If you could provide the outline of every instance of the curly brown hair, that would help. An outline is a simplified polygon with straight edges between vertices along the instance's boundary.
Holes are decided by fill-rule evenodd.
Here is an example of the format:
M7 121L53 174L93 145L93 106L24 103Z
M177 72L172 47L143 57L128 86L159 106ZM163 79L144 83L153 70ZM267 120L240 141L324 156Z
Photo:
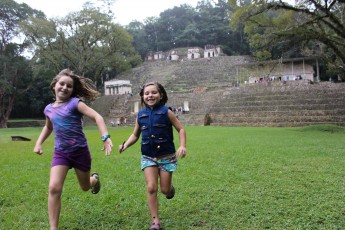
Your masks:
M63 76L67 76L72 78L73 82L73 91L71 97L77 97L82 99L86 99L92 101L96 99L99 94L91 79L80 76L74 74L72 70L68 69L64 69L61 71L55 76L50 84L50 88L54 95L55 97L55 93L54 88L59 79Z

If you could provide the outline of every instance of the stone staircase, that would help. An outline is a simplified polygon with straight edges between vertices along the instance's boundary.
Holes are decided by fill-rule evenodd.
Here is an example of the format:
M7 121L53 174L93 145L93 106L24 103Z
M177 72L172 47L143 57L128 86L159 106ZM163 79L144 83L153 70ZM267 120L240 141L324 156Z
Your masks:
M258 84L245 86L240 89L235 88L224 91L223 96L216 100L210 111L210 125L217 126L260 126L283 127L288 127L321 124L333 124L345 126L345 84L341 83L336 84L326 82L315 84L311 84L305 81L292 81L284 84L280 82L269 86L265 84Z
M205 125L218 126L256 126L287 127L302 126L320 124L332 124L345 126L345 83L337 83L323 82L312 84L307 81L292 81L287 83L279 82L275 82L268 84L259 84L244 85L237 87L222 88L215 90L200 92L168 92L168 101L167 106L174 108L182 107L184 101L188 101L190 110L189 114L178 114L179 120L185 125L194 125L201 126ZM107 125L121 117L127 117L127 121L125 125L134 125L136 117L134 113L134 103L140 102L140 98L137 94L133 96L127 95L103 96L93 103L92 107L104 116L107 123Z
M168 61L164 60L154 61L147 61L138 67L135 68L128 72L119 75L116 78L120 80L130 80L133 86L132 89L134 95L138 94L142 85L147 82L153 81L157 81L164 85L169 92L177 92L181 93L188 92L193 92L197 87L202 86L206 87L210 90L214 89L218 89L221 87L228 87L234 85L237 80L236 77L236 65L247 63L252 59L247 56L222 56L208 60L203 58L191 60L179 61Z
M129 102L133 100L129 94L124 95L115 95L103 96L95 100L90 106L95 110L102 115L105 120L106 124L111 126L111 125L115 124L118 119L126 117L126 125L132 125L135 121L134 115L130 112L134 110L132 105L133 104ZM84 121L85 125L91 125L95 123L85 117Z
M247 57L218 57L210 60L202 59L183 61L160 61L146 62L128 72L118 76L117 79L124 80L131 80L134 96L126 95L104 96L93 103L93 107L105 117L107 124L121 117L128 116L127 125L133 125L135 121L134 104L141 101L138 94L142 85L150 81L158 81L163 84L168 94L169 99L167 105L175 108L183 106L184 101L188 101L190 110L189 114L178 114L180 121L185 125L240 126L261 126L288 127L318 124L333 124L345 126L345 83L338 83L326 82L314 83L304 80L283 82L279 81L251 84L241 84L237 88L236 66L250 61Z

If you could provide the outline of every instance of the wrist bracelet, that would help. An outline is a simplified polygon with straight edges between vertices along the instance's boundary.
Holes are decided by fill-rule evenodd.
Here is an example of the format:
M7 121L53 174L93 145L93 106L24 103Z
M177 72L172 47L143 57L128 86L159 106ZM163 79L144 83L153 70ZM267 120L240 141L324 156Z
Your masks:
M101 140L104 142L105 141L109 138L110 138L110 135L108 134L101 136Z

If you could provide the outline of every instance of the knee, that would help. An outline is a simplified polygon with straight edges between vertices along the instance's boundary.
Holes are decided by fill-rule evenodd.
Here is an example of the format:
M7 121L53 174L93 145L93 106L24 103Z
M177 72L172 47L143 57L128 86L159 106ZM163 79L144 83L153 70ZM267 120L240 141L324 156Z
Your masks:
M147 190L148 194L157 194L158 188L158 186L154 184L148 184L147 186Z
M52 195L57 196L61 196L62 192L62 186L55 184L50 184L49 187L49 194Z

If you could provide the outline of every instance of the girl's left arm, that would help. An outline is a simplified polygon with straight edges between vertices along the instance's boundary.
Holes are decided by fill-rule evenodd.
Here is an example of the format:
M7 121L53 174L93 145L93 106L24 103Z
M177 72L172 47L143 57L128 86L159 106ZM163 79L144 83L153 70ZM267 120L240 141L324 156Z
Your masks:
M179 137L180 145L177 151L177 156L183 158L186 156L186 133L181 123L176 117L174 113L170 110L168 110L168 116L170 121L176 130L179 134Z
M98 113L94 110L85 104L84 102L80 101L78 104L78 111L91 119L96 123L102 137L109 134L105 123L103 117ZM106 155L110 155L113 146L112 142L110 138L108 138L103 142L105 153L106 151Z

